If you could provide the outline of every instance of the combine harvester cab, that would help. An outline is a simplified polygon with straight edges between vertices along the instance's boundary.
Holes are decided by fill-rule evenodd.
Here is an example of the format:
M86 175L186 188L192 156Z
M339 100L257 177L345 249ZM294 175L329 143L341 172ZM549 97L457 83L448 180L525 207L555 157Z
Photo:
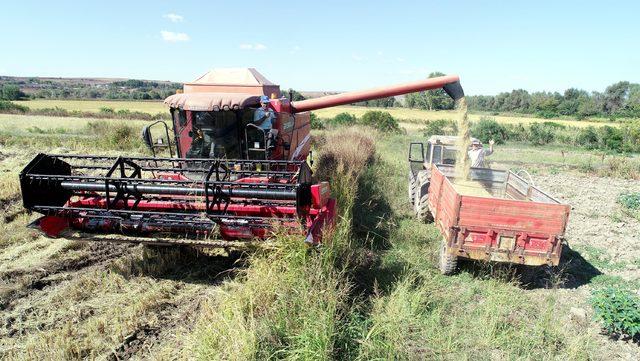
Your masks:
M19 175L25 209L44 214L32 224L48 236L59 237L67 229L83 232L77 239L135 242L154 244L178 244L207 247L234 246L253 240L266 239L276 228L303 235L307 244L320 244L324 227L333 225L336 205L327 182L314 183L308 160L311 145L309 111L339 105L432 89L442 88L455 99L464 96L457 76L447 76L387 87L353 92L294 102L280 95L279 86L272 83L254 69L221 69L211 71L184 86L184 91L166 98L165 102L170 108L172 123L156 122L144 128L142 134L144 141L153 153L153 157L116 157L89 155L64 155L38 154ZM275 116L272 122L272 139L269 143L269 133L254 124L254 115L264 95L270 98L268 106ZM160 152L169 152L169 158L155 157Z

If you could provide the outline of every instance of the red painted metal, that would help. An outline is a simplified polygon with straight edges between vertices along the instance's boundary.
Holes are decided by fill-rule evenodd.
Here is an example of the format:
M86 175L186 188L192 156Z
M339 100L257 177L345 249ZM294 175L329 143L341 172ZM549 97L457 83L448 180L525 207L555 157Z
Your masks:
M69 226L69 220L65 218L56 216L47 216L39 219L38 225L44 234L50 237L55 238L59 236L61 232Z
M447 253L464 258L510 262L533 265L546 264L557 265L560 258L562 237L567 224L570 208L567 204L534 202L529 200L516 200L487 197L468 196L459 194L450 181L434 163L431 169L431 182L429 188L429 207L434 217L435 223L443 235L447 244Z
M348 92L306 100L292 102L291 105L295 112L299 112L310 111L334 106L350 104L362 101L377 99L415 92L441 88L448 84L459 82L459 77L455 75L447 75L449 76L436 77L418 81L376 88L365 90Z
M321 208L326 204L330 197L330 191L328 182L322 182L311 186L312 204L315 208Z

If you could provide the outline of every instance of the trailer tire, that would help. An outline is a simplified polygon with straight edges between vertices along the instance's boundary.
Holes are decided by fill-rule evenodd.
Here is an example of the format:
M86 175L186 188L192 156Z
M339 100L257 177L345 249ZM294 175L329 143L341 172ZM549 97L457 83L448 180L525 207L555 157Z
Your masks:
M451 275L456 271L457 267L457 261L458 257L452 255L446 251L447 245L447 241L443 240L440 247L439 254L439 269L442 275Z
M416 178L413 174L411 170L409 170L408 189L408 193L410 202L413 207L415 203L416 183Z
M429 209L428 204L428 193L424 195L420 196L420 192L416 192L415 197L414 204L414 208L417 219L422 222L427 223L433 222L433 217Z

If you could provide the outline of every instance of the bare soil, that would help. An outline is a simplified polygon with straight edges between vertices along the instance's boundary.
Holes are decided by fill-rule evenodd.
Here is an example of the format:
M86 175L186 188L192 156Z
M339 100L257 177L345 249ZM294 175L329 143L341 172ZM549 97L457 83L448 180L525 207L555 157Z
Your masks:
M626 213L616 201L620 193L629 192L640 192L640 182L606 177L589 177L578 174L565 173L538 175L533 178L537 185L561 201L571 205L571 213L566 235L567 246L564 250L563 258L558 275L560 283L557 288L532 290L545 294L553 293L561 303L572 309L573 314L561 316L564 322L571 323L573 327L588 327L592 333L602 334L600 328L593 318L593 311L589 303L592 290L608 284L630 284L635 290L640 282L640 222ZM614 340L602 335L598 338L601 355L607 355L608 359L637 360L640 353L640 346L631 340Z

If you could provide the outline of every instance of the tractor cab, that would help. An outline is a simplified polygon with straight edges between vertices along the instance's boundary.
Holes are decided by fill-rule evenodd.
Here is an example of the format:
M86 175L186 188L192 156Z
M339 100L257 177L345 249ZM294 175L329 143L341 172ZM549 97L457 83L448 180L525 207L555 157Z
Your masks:
M457 143L460 137L456 136L432 135L426 143L418 142L414 142L410 143L409 156L410 167L413 174L421 170L427 170L431 169L431 164L446 164L450 165L455 164L456 157L458 150ZM476 141L477 139L472 137L470 141Z

